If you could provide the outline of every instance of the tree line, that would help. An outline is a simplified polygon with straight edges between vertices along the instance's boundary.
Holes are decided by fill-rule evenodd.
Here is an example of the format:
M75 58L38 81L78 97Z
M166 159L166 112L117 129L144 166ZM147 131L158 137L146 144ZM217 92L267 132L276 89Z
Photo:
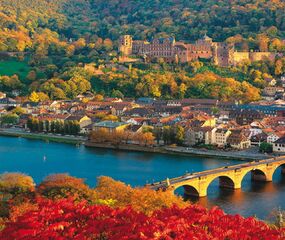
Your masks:
M65 121L55 120L51 121L47 120L43 121L36 118L29 118L27 121L27 126L31 132L45 132L61 134L78 135L80 132L80 126L78 121L71 120Z

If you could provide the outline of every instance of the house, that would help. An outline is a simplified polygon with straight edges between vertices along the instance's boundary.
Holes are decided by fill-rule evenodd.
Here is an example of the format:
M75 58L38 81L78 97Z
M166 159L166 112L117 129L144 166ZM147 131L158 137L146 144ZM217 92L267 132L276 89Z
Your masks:
M114 132L121 131L125 129L129 124L128 123L120 122L107 121L103 121L101 122L95 123L93 126L93 130L97 131L100 130L106 130L111 133Z
M17 105L16 99L15 101L13 98L4 97L6 98L1 98L0 101L0 108L5 107L16 107Z
M240 150L249 148L251 146L251 142L250 140L245 134L242 129L232 129L230 134L227 140L227 144L228 144L233 148L238 149Z
M138 98L136 101L137 104L142 105L152 105L154 103L155 99L156 98L144 97L140 97L142 98Z
M285 153L285 136L283 137L282 137L277 140L273 143L273 152L276 152Z
M83 127L81 127L80 133L87 135L93 130L93 123L90 124Z
M269 128L265 128L267 129L263 129L263 131L267 136L266 142L269 143L273 143L277 140L285 134L283 134L281 133L274 130L275 129Z
M269 86L275 86L277 82L274 78L270 77L265 77L264 79L268 85Z
M256 122L252 122L250 125L249 132L250 130L250 136L254 136L258 134L260 134L264 131L261 130L265 127L259 122L257 120Z
M116 116L120 116L127 110L132 108L132 103L130 102L120 102L112 104L111 110L111 114Z
M154 110L152 108L148 107L136 107L134 108L133 108L124 112L125 117L126 116L141 117L149 117L153 115L154 114Z
M68 116L65 120L66 121L77 121L79 123L80 127L80 129L89 125L92 123L91 118L87 117L89 116L83 115L72 115Z
M187 99L182 99L181 101L181 105L184 106L193 106L202 105L207 106L211 108L218 105L218 100L214 99L195 99L185 98Z
M143 131L143 127L146 125L139 124L137 125L129 125L124 129L127 131L129 131L135 133L141 132Z
M284 93L284 89L283 87L269 86L267 88L266 86L263 90L264 97L265 96L274 97L276 94L280 93Z
M160 105L156 105L154 109L154 112L161 115L162 116L168 116L174 114L178 114L182 112L182 107L180 106L174 106Z
M108 97L110 98L104 98L104 102L115 103L116 101L116 103L124 101L120 98L114 98Z
M126 121L126 122L131 124L134 125L146 125L148 123L148 119L146 118L138 117L134 117L136 118L131 118L127 120Z
M210 134L213 129L213 127L190 127L185 130L185 144L189 146L193 146L197 144L201 144L204 143L205 145L206 136Z
M222 123L225 124L229 122L229 111L220 111L217 121L218 123Z
M254 146L259 146L262 142L266 142L267 140L267 136L268 138L267 134L266 134L262 132L263 133L259 133L253 136L251 136L250 141L251 141L251 145Z
M208 144L217 145L218 147L222 147L226 146L228 137L231 133L232 132L228 129L224 128L212 128L214 129L210 133L206 135L205 143Z
M246 125L250 124L254 121L263 119L264 116L265 115L260 112L256 110L239 109L232 111L230 111L229 117L234 120L240 125Z

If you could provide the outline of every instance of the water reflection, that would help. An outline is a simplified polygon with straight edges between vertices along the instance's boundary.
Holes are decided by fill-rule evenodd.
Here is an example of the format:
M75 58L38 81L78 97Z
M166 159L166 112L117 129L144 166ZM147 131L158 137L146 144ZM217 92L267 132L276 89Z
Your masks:
M278 170L274 175L273 182L257 182L251 181L250 174L246 176L241 189L231 190L232 189L219 188L219 182L216 180L210 184L208 191L208 196L203 198L193 197L188 196L184 195L182 189L180 189L175 193L183 195L184 199L193 203L197 203L205 207L210 208L214 206L220 206L225 212L234 214L237 213L242 214L246 216L257 216L263 219L268 219L271 212L279 207L285 210L285 204L283 200L285 189L285 175Z
M118 151L103 149L86 148L83 146L76 147L72 145L24 139L20 138L0 137L0 172L22 172L31 175L38 184L45 176L55 173L68 173L74 176L84 178L88 184L92 187L96 184L96 177L103 175L109 176L133 186L139 186L143 185L147 182L160 181L165 179L182 175L186 172L197 172L220 167L227 165L238 164L242 162L215 158L205 158L184 156ZM285 177L281 175L281 171L279 167L275 172L272 183L251 182L251 177L250 172L246 175L242 183L242 188L234 191L227 189L220 189L218 179L212 182L208 190L208 197L204 198L191 198L191 202L197 202L207 207L211 207L218 204L225 212L234 214L238 213L245 216L256 215L261 218L265 218L272 210L280 207L285 209ZM183 187L176 191L178 194L183 195ZM46 158L44 162L44 155Z

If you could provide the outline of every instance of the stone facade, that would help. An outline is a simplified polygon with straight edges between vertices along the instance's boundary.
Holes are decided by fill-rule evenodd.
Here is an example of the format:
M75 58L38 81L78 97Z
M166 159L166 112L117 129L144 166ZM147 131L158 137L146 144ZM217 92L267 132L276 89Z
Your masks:
M157 38L150 41L133 40L131 35L123 35L119 41L119 51L124 58L131 55L140 56L146 60L161 59L169 63L174 62L186 63L195 60L204 59L208 59L219 66L231 66L246 61L250 61L250 62L268 59L272 62L276 57L276 53L266 52L239 52L235 51L234 45L223 42L215 42L209 37L205 35L203 38L198 40L194 43L176 42L173 37L167 38Z

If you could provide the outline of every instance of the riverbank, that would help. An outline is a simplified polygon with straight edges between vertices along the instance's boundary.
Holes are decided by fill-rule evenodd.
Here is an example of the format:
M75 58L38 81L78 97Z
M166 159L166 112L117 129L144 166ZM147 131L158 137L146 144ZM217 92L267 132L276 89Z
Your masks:
M220 150L210 150L193 148L185 147L171 147L167 146L163 147L152 147L136 145L126 144L115 145L106 143L103 144L99 143L94 143L88 142L86 137L76 136L66 136L53 134L35 133L31 133L18 129L0 129L0 135L5 136L20 137L39 140L56 142L60 143L77 144L83 144L87 147L118 150L140 152L159 153L166 154L170 154L190 156L197 156L210 158L215 157L230 159L239 160L246 160L244 161L253 160L259 160L269 158L273 155L267 155L257 152L253 152L249 150L237 151L228 151L228 152Z
M35 133L31 133L20 130L14 129L0 129L0 135L3 136L17 137L21 137L29 139L41 140L48 141L56 142L60 143L77 144L83 144L86 140L86 138L85 137L75 136L66 136L51 134Z
M196 156L205 157L209 158L214 157L230 159L239 160L246 160L244 161L253 160L259 160L269 158L273 155L266 155L261 153L255 152L249 152L248 150L242 151L230 151L228 152L216 150L204 150L192 148L184 147L171 147L167 146L163 147L151 147L135 145L127 144L114 145L106 143L103 144L99 143L93 143L86 141L85 144L86 147L100 148L120 150L127 151L134 151L141 152L158 153L169 154L189 156Z
M86 141L85 144L86 147L99 148L111 149L118 150L131 151L140 152L159 153L167 153L168 151L163 147L151 147L136 145L128 144L124 144L116 145L105 143L104 144L98 143L92 143L88 141Z
M168 152L172 152L197 156L210 157L215 157L231 159L244 160L260 160L270 158L276 156L274 155L267 155L262 153L250 151L252 149L249 149L241 151L232 151L212 150L208 150L200 149L185 147L165 147L165 148Z

